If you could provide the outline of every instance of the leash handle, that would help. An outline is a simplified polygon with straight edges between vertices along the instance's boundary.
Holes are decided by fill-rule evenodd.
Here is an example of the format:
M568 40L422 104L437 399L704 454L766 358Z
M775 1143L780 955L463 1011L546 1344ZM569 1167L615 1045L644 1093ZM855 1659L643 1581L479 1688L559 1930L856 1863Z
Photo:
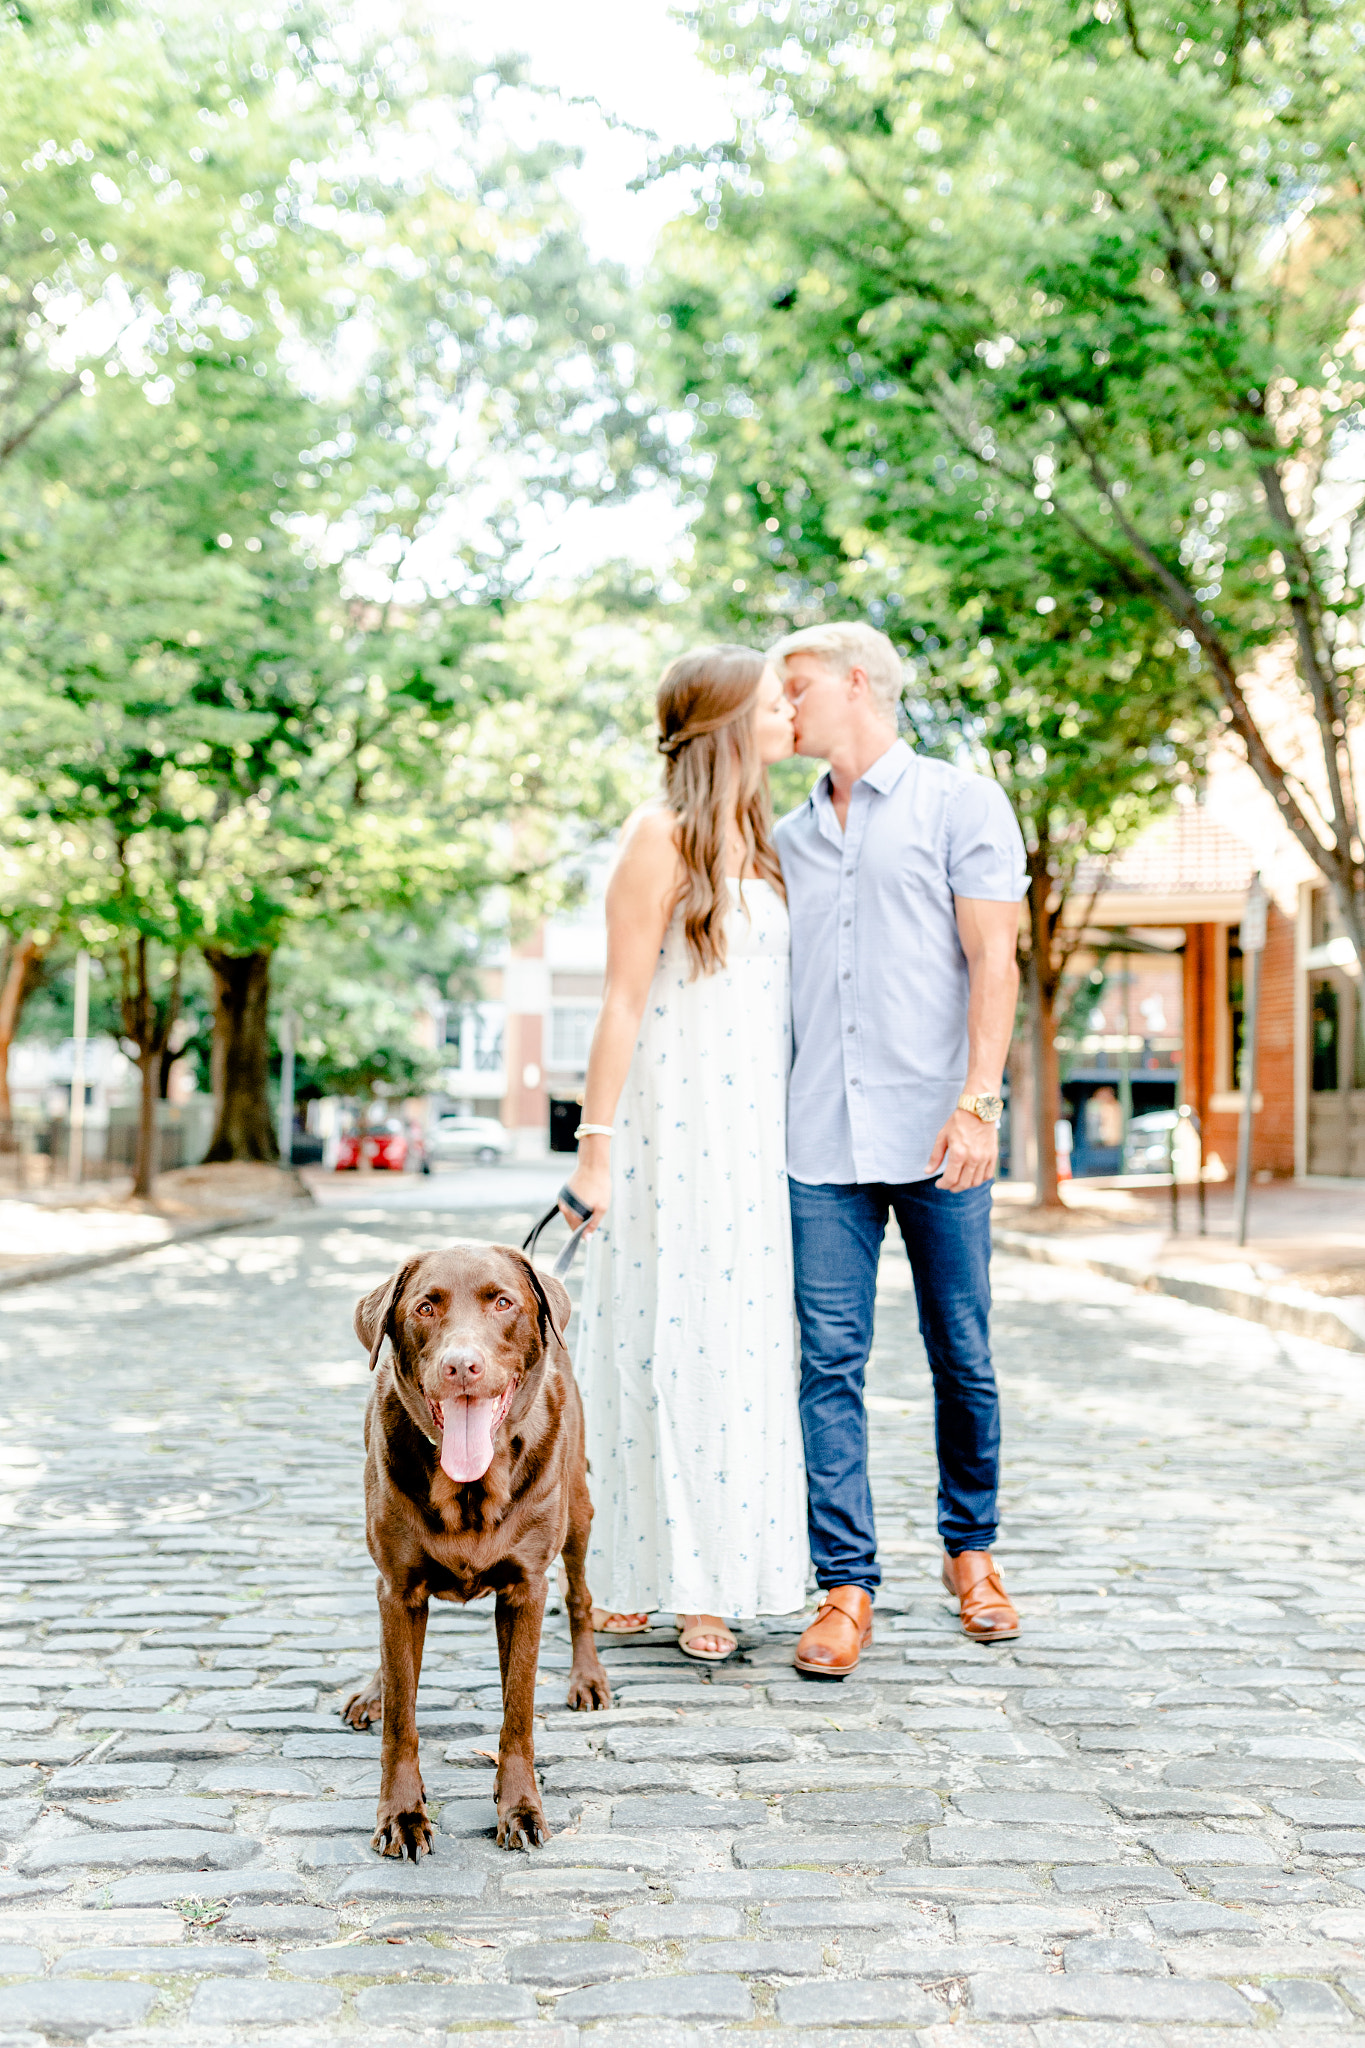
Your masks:
M534 1257L541 1234L560 1213L561 1205L582 1219L557 1258L552 1269L553 1276L561 1279L567 1276L591 1218L591 1209L582 1203L566 1184L560 1191L555 1202L531 1229L523 1243L522 1249L529 1256Z

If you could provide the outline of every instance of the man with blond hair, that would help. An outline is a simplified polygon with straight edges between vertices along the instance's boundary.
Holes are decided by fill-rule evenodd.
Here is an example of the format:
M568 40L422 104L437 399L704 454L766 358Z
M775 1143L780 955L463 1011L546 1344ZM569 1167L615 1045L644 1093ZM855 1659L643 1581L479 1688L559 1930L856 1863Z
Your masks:
M795 751L829 763L807 801L776 828L791 917L794 1053L789 1095L788 1162L802 1355L800 1403L808 1475L810 1547L823 1605L797 1646L797 1669L830 1678L852 1672L872 1635L872 1601L880 1578L868 1471L863 1379L872 1341L878 1259L888 1216L894 1214L910 1260L934 1390L943 1577L969 1637L987 1642L1013 1639L1020 1625L992 1560L999 1470L999 1404L989 1345L990 1208L1004 1067L1015 1013L1017 908L1026 886L1023 840L1004 794L990 779L914 752L896 732L904 675L892 641L867 624L819 625L784 637L770 652L795 709Z

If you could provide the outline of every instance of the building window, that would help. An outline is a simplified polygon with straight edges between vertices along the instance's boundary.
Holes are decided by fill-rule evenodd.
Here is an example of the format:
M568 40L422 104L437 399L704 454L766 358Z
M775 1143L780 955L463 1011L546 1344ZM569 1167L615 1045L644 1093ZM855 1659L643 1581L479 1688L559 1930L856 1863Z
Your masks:
M457 1054L452 1064L465 1073L500 1074L503 1062L505 1004L492 1002L481 1002L450 1007L446 1012L445 1043Z
M1339 1089L1341 1039L1341 1008L1340 991L1332 981L1324 980L1313 985L1311 991L1311 1031L1312 1089L1314 1093L1334 1093Z
M550 1068L580 1071L586 1068L598 1006L591 1004L554 1004L550 1014L550 1041L549 1062Z
M1240 925L1227 928L1226 979L1226 995L1228 1019L1228 1070L1233 1090L1240 1090L1243 1083L1244 1033L1244 958L1240 943Z

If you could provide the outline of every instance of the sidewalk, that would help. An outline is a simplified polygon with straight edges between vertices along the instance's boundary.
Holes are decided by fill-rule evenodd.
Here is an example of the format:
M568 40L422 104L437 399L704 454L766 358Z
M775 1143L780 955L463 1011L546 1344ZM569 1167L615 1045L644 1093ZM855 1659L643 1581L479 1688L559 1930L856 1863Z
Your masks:
M1199 1237L1196 1189L1180 1190L1180 1233L1171 1233L1170 1185L1138 1187L1073 1181L1064 1186L1062 1212L1033 1211L1031 1185L1002 1182L995 1191L994 1242L1002 1252L1098 1273L1344 1349L1365 1351L1365 1183L1358 1190L1279 1182L1256 1185L1251 1190L1248 1245L1236 1245L1231 1182L1206 1188L1207 1235Z
M130 1176L78 1187L63 1183L38 1190L0 1194L0 1292L39 1280L58 1278L131 1257L150 1249L272 1219L281 1210L311 1201L298 1176L268 1165L226 1164L172 1170L157 1177L153 1202L133 1201Z

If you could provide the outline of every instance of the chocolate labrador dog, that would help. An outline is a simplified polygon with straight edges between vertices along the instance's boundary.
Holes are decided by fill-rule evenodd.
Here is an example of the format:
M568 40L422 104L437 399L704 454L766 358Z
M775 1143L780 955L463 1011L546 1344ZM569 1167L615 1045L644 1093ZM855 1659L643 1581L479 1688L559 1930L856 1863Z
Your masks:
M354 1327L376 1373L365 1416L367 1544L377 1569L382 1661L372 1680L345 1703L343 1719L358 1728L382 1717L381 1786L372 1846L382 1854L417 1859L433 1845L419 1763L416 1703L430 1597L461 1602L494 1592L504 1712L495 1785L498 1844L528 1848L549 1838L533 1765L534 1690L548 1571L563 1554L573 1657L566 1701L572 1708L593 1709L610 1705L610 1686L595 1647L584 1566L591 1520L581 1403L563 1338L571 1310L567 1290L515 1249L470 1244L413 1257L357 1303Z

